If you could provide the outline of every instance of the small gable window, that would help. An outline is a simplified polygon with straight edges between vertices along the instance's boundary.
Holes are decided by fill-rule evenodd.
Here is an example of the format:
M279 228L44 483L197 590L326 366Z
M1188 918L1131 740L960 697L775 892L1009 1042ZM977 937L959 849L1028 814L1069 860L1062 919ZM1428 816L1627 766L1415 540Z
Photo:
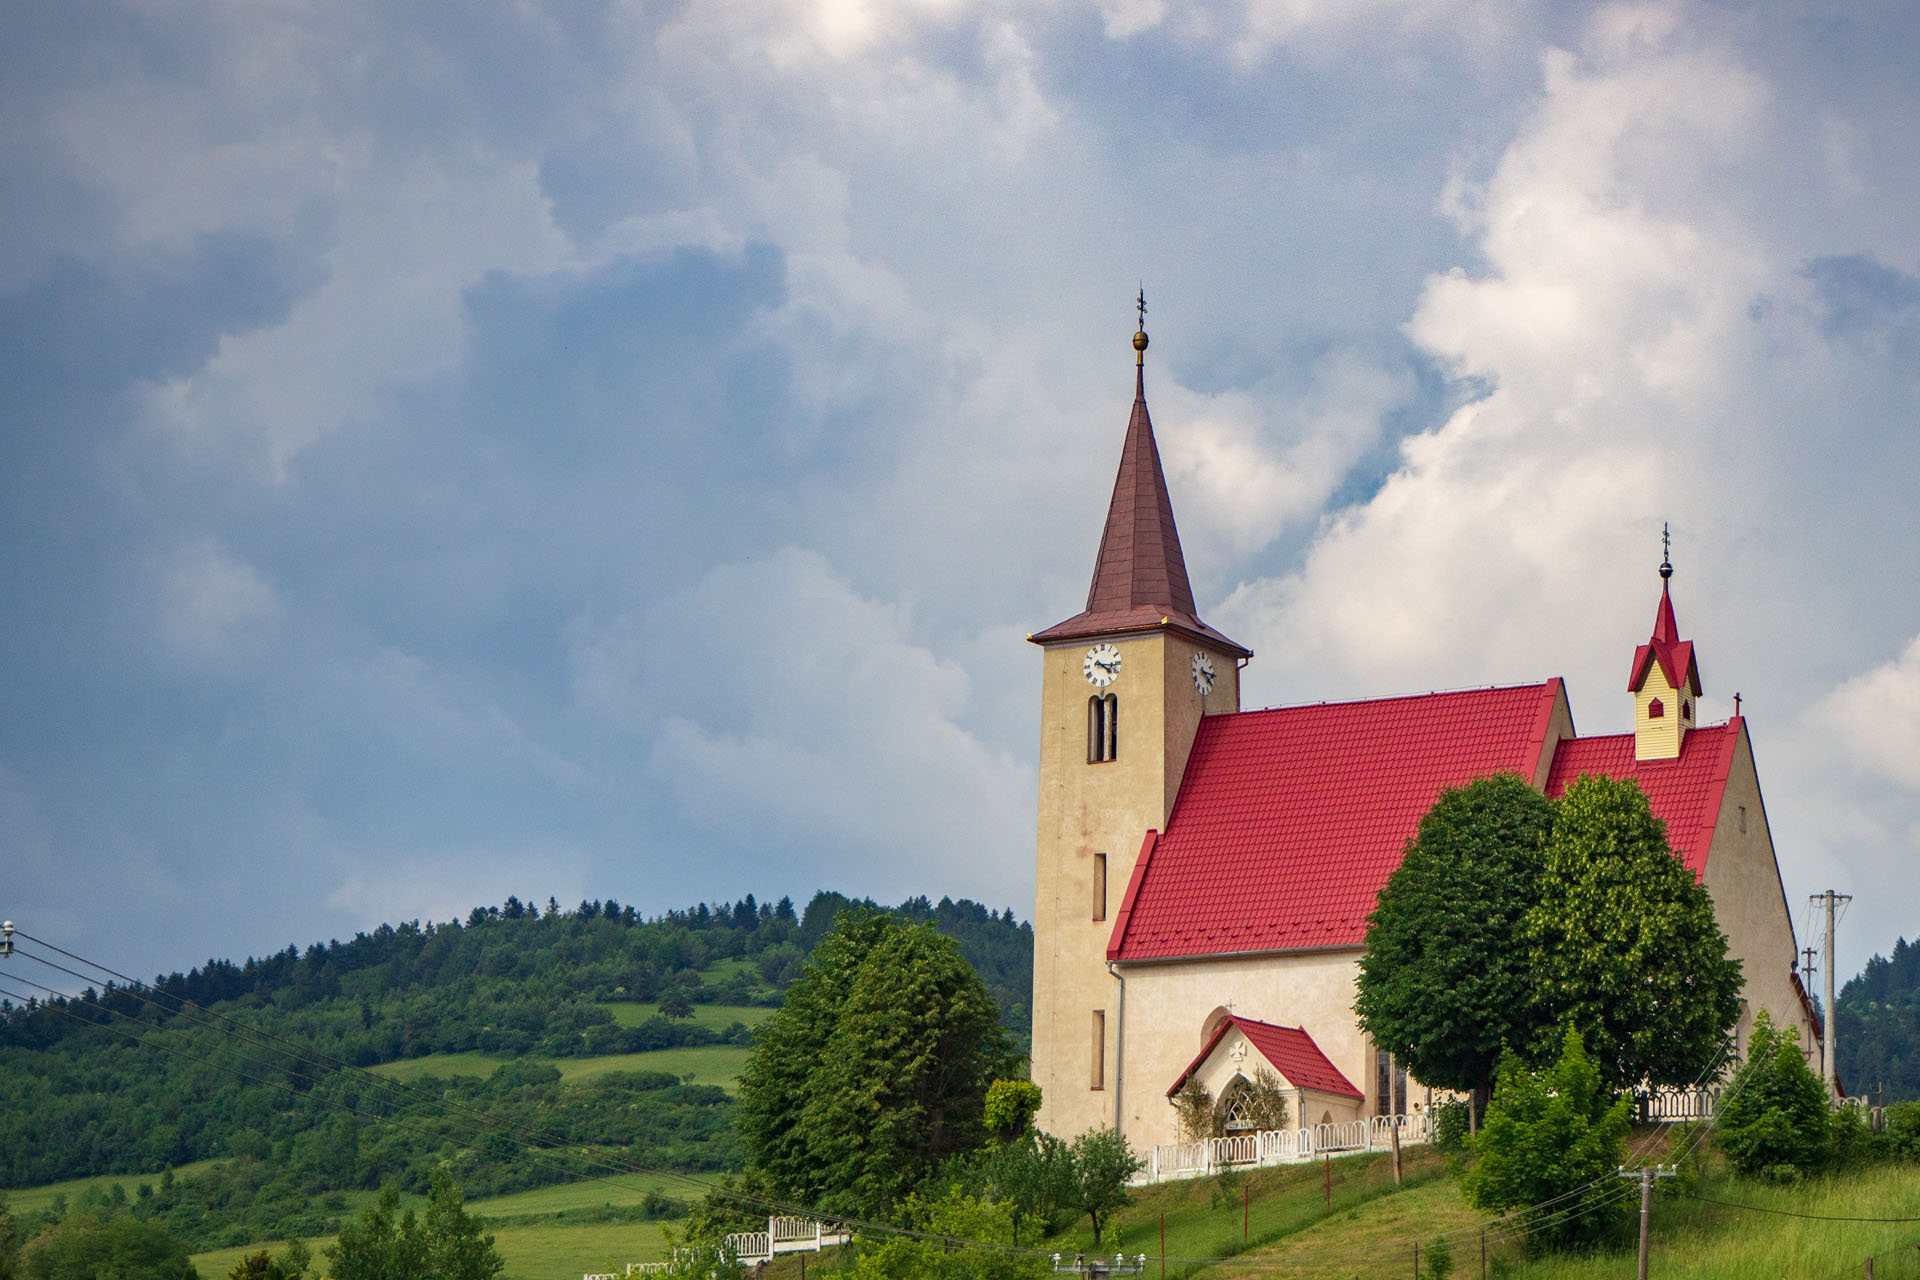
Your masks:
M1682 719L1690 722L1693 717L1693 705L1690 700L1683 700L1681 711L1681 715Z
M1091 696L1088 707L1088 759L1089 763L1113 761L1117 756L1117 696L1110 694Z
M1647 715L1651 719L1659 719L1664 717L1664 705L1661 699L1655 697L1648 705Z

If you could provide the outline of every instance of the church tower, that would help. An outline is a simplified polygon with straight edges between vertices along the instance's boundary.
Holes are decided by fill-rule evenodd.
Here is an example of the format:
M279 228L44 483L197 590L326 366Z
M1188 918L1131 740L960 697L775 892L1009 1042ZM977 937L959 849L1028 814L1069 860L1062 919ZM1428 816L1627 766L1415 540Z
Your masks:
M1198 618L1144 394L1144 302L1135 339L1136 391L1085 611L1028 638L1043 649L1034 965L1032 1078L1043 1089L1042 1129L1065 1136L1116 1123L1123 1085L1115 1069L1124 1028L1123 988L1104 962L1111 931L1147 832L1164 830L1202 716L1239 710L1239 666L1251 653Z
M1701 686L1692 642L1680 640L1669 588L1673 569L1668 552L1659 570L1663 585L1651 639L1636 648L1628 688L1634 698L1635 754L1636 761L1676 759L1680 754L1686 733L1693 728ZM1663 529L1663 545L1668 539Z

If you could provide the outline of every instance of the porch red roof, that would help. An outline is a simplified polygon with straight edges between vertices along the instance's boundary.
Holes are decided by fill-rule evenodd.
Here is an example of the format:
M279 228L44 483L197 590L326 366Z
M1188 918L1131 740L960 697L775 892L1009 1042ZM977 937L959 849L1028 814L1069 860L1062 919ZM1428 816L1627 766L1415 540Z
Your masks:
M1502 770L1533 778L1561 684L1557 678L1543 684L1248 712L1203 719L1166 832L1150 842L1137 863L1107 952L1110 959L1134 961L1303 948L1359 946L1380 889L1439 791Z
M1199 1054L1177 1078L1166 1093L1170 1098L1208 1058L1229 1029L1237 1027L1276 1071L1293 1087L1359 1098L1365 1097L1324 1054L1304 1028L1291 1028L1231 1015L1220 1024Z
M1667 824L1668 842L1698 878L1702 877L1744 719L1738 716L1724 724L1692 729L1686 733L1677 759L1636 761L1633 733L1564 740L1556 752L1546 785L1546 795L1558 799L1582 774L1595 774L1620 779L1633 778L1648 795L1652 810Z

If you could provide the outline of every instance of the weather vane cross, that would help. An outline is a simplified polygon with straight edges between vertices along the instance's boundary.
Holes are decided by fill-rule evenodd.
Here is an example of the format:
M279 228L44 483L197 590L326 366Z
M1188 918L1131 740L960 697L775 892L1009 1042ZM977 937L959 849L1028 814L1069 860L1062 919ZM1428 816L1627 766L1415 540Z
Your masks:
M1139 329L1144 332L1144 318L1147 312L1147 308L1144 299L1144 289L1142 285L1137 298L1137 308L1139 320Z
M1662 544L1663 542L1663 562L1670 562L1670 531L1668 522L1663 521Z

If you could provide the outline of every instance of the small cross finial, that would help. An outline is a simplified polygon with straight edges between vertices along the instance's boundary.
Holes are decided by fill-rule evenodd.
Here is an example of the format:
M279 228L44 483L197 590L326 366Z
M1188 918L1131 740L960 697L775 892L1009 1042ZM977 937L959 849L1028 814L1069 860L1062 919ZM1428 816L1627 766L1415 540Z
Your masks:
M1668 579L1672 576L1673 570L1670 559L1670 534L1669 525L1663 521L1662 539L1663 551L1663 561L1659 571L1663 581Z
M1742 697L1740 693L1736 692L1733 699L1734 703L1734 714L1737 719L1741 714L1741 709Z
M1144 364L1144 353L1148 345L1149 340L1144 328L1144 318L1147 310L1144 298L1144 288L1142 284L1136 303L1139 320L1139 326L1133 338L1133 345L1137 353L1136 364L1141 368Z

